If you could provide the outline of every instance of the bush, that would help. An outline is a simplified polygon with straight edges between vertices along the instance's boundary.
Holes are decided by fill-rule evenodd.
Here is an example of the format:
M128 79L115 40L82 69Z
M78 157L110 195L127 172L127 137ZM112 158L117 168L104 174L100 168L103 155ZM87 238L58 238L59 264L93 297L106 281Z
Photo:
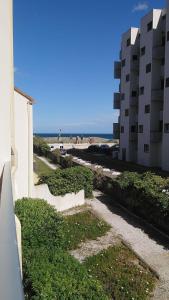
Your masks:
M67 168L71 168L73 165L73 160L71 155L69 156L61 157L60 162L60 164L63 169Z
M94 187L99 189L106 193L110 194L115 200L119 202L130 210L166 232L169 233L169 195L161 191L167 189L168 185L169 179L163 178L154 174L150 172L146 172L142 174L138 174L137 172L125 172L120 176L116 179L107 178L97 172L94 179Z
M53 174L49 175L42 176L39 183L45 183L47 184L49 188L51 193L56 196L59 195L64 195L67 193L72 193L72 192L76 193L83 189L84 189L85 193L85 197L88 198L92 197L93 185L93 172L87 168L79 166L75 167L74 167L63 170L57 169Z
M23 260L23 279L25 294L25 299L30 300L49 300L54 299L77 300L75 299L84 300L92 299L95 300L99 299L104 300L108 300L100 283L96 280L92 279L85 268L77 261L67 253L64 251L65 241L64 230L65 230L63 218L49 205L44 200L32 199L24 199L22 200L18 200L15 204L16 213L21 222L22 228Z
M55 209L46 202L46 201L38 199L31 199L23 198L22 200L18 200L15 205L15 211L19 218L21 222L22 226L22 237L24 242L23 244L24 248L38 248L43 247L51 249L51 247L58 248L62 246L63 234L63 219L60 214L56 213Z
M50 151L50 148L46 142L41 138L38 136L34 136L33 141L33 149L34 153L35 153L40 156L44 156L48 157L47 156Z
M51 161L52 162L55 164L60 164L61 155L60 154L60 150L58 149L53 150L55 151L51 151L48 153L48 157Z

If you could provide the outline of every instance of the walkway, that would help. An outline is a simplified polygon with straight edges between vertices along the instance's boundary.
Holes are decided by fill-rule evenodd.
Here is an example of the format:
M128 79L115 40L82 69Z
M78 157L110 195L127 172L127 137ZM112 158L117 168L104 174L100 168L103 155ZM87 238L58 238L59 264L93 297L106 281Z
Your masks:
M153 231L152 229L143 227L140 223L137 218L131 217L124 209L124 211L111 201L111 206L108 207L108 203L110 203L110 197L105 195L100 192L95 192L95 200L87 200L87 204L91 205L96 214L103 219L112 226L112 229L120 236L122 240L126 242L139 257L157 273L160 279L159 284L155 291L154 300L165 300L169 299L169 245L165 244L164 245L164 241L159 242L159 235L155 230Z
M44 163L52 169L55 170L57 169L57 166L55 164L49 163L49 162L45 157L37 156L37 158L44 162Z

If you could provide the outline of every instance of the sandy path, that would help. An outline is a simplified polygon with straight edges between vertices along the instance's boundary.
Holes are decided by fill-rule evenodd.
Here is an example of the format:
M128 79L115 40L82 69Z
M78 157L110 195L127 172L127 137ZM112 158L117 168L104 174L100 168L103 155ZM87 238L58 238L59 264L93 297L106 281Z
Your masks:
M44 162L44 163L52 169L55 170L57 169L57 166L55 164L49 163L49 162L46 158L39 156L37 156L37 158Z

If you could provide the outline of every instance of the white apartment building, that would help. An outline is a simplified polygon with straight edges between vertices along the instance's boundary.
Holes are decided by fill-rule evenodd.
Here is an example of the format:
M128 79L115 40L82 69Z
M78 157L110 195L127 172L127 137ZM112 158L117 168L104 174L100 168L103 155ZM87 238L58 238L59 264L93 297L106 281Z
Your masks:
M114 94L114 109L120 109L119 123L114 123L114 138L120 138L120 148L119 159L134 162L143 165L153 167L159 167L165 170L169 171L169 78L169 0L167 9L155 9L142 18L140 28L132 28L122 35L122 39L120 55L120 61L115 62L114 73L116 79L120 79L119 92Z

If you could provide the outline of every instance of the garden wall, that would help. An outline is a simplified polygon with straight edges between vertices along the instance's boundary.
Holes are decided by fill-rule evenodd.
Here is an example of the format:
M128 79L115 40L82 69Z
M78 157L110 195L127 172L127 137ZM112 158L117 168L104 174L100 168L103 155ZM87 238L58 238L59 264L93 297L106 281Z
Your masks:
M55 196L50 193L49 189L47 184L42 184L40 185L34 186L34 198L36 198L45 199L50 205L54 206L56 210L60 212L65 210L70 209L77 206L84 205L85 203L84 190L82 190L77 193L69 193L63 196Z

